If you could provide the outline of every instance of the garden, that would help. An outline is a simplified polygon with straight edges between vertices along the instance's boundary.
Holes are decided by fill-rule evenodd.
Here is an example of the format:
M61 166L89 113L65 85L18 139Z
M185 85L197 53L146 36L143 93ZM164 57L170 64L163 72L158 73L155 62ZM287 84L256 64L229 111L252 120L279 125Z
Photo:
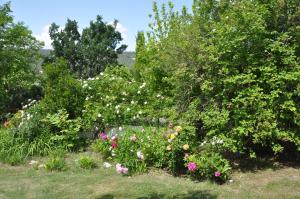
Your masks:
M39 52L43 44L36 39L25 25L14 21L9 2L0 6L0 122L0 198L202 198L300 198L300 172L299 168L300 150L300 0L252 0L194 0L191 12L184 6L181 11L175 11L173 2L159 6L154 0L149 31L137 33L134 65L130 67L118 64L118 56L126 50L126 45L122 44L122 35L116 29L118 22L111 24L105 23L100 15L80 32L76 21L68 19L64 28L53 23L49 30L53 48L50 55L44 56Z

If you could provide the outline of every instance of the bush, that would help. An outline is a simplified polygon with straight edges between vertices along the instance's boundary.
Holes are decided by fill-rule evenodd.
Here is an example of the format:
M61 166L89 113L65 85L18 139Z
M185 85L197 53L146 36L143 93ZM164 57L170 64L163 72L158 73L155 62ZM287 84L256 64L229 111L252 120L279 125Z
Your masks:
M46 170L51 171L61 171L66 170L66 165L64 157L65 153L63 150L57 150L53 152L52 152L45 164L45 166Z
M91 130L96 126L101 129L105 129L118 126L127 125L158 124L158 119L163 117L168 118L170 117L172 110L169 105L170 101L162 95L154 93L145 82L140 82L136 81L130 70L126 67L118 67L114 68L108 68L99 76L82 81L82 87L87 96L84 104L83 119L87 130Z
M186 159L186 167L188 168L190 176L192 177L199 180L200 179L210 179L220 183L222 183L228 180L230 175L231 168L229 163L228 160L224 159L220 154L213 152L203 152L197 154L191 155L187 158Z
M82 156L78 161L80 167L84 169L92 169L97 167L97 163L96 162L93 158L86 156Z
M166 12L166 6L160 11L155 3L154 8L154 15L153 30L149 33L146 41L140 36L138 56L136 65L141 76L149 77L152 81L151 86L168 91L176 104L176 110L198 129L199 138L209 140L215 137L224 138L224 150L249 156L255 157L257 153L261 155L275 155L288 152L290 156L299 157L300 142L299 131L299 116L300 104L299 87L300 83L299 44L299 34L294 33L299 29L299 4L295 1L208 1L195 0L193 4L193 11L190 15L184 7L180 14L172 11L174 5L170 4L170 10ZM193 113L190 118L188 113Z

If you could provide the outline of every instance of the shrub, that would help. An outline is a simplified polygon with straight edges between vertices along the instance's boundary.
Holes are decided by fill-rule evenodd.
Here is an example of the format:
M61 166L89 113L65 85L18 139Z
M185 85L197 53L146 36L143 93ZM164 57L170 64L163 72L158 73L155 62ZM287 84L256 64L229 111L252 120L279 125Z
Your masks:
M87 130L93 129L94 125L101 129L105 129L118 126L127 125L158 124L158 119L164 117L168 119L172 110L168 104L170 104L170 100L159 94L153 92L145 82L140 82L136 81L131 71L126 67L116 67L114 68L107 68L105 72L94 78L90 78L86 80L82 81L82 87L87 96L84 104L83 119Z
M45 164L45 166L46 170L53 171L62 171L66 169L66 165L64 157L65 153L64 150L56 150L51 153L48 159Z
M96 162L93 158L87 156L83 156L79 158L78 162L80 167L84 169L92 169L97 167L97 163Z
M196 179L210 179L220 183L227 181L229 178L230 173L231 169L229 162L225 159L219 154L214 152L203 152L197 154L191 155L187 158L186 159L186 166L191 176Z

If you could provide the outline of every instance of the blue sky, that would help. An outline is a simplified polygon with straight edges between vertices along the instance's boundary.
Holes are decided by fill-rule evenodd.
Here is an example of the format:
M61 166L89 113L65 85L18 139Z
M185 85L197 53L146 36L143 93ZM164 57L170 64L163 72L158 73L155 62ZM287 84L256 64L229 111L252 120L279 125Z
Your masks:
M46 44L46 48L49 48L51 42L47 32L48 32L48 25L54 22L60 25L64 25L67 19L67 18L74 19L78 22L80 29L88 26L89 22L95 19L97 15L102 15L105 22L111 22L115 19L119 20L119 24L118 29L122 34L124 38L123 43L128 44L128 51L133 51L135 47L135 39L137 31L147 30L150 20L148 16L152 10L152 0L75 0L11 0L11 6L13 11L13 15L16 21L21 21L32 30L33 34L40 40L43 40ZM175 9L179 9L184 5L190 8L193 0L174 0L172 1L175 5ZM168 0L157 0L159 4L168 2Z

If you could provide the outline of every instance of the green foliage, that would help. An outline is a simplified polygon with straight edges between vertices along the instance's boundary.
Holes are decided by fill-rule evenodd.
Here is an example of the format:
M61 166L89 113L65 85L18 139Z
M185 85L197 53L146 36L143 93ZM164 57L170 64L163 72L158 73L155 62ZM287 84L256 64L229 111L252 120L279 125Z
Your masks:
M195 1L192 5L192 13L187 13L184 7L181 13L172 11L173 5L169 4L169 12L163 4L161 11L154 3L154 21L152 25L152 30L148 35L145 46L138 56L145 59L138 59L136 64L141 76L148 78L149 85L157 91L163 91L178 103L176 108L183 120L197 127L200 139L217 137L224 138L224 150L236 153L244 153L255 158L255 153L261 154L265 151L272 154L289 153L299 153L300 146L299 121L300 98L299 93L300 78L299 49L299 35L294 32L299 32L299 2L276 0L267 2L261 1Z
M7 119L6 113L13 112L22 107L22 103L26 103L27 99L32 98L38 99L42 93L39 84L40 83L35 73L35 69L40 57L38 51L41 47L41 43L36 40L32 35L31 31L22 23L15 23L11 14L10 4L8 3L0 5L0 120Z
M44 82L45 86L45 95L42 101L45 105L45 108L51 113L56 112L61 109L65 109L69 115L70 118L75 118L81 115L82 107L83 109L84 94L81 87L80 82L71 75L68 69L68 66L64 60L60 59L55 62L56 63L49 64L44 67L45 78Z
M68 20L63 30L59 32L59 26L54 23L51 26L49 31L51 39L54 40L52 44L54 49L53 53L56 58L62 57L67 60L70 71L82 78L94 77L104 70L108 65L116 65L117 63L118 54L120 54L126 49L126 45L117 46L122 40L121 33L116 31L117 21L116 21L111 25L103 22L101 16L97 16L96 20L90 22L90 26L84 29L81 36L78 30L78 26L76 21Z
M79 158L78 162L80 167L86 169L92 169L97 167L97 163L96 162L93 158L87 156L83 156Z

